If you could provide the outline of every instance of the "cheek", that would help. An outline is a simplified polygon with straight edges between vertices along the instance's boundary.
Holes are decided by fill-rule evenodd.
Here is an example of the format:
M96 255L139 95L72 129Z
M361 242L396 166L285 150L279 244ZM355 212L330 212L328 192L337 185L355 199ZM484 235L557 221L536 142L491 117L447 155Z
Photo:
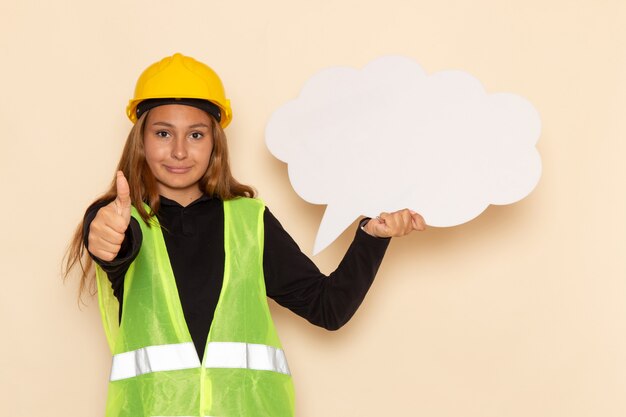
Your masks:
M144 142L144 151L146 160L149 165L153 164L163 159L163 148L158 146L152 141L146 139Z
M212 142L206 144L200 148L198 149L197 158L196 160L202 163L203 165L208 166L211 156L213 149L213 142L211 141Z
M163 160L162 153L158 147L152 146L144 142L144 152L146 164L153 175L158 176L160 164Z

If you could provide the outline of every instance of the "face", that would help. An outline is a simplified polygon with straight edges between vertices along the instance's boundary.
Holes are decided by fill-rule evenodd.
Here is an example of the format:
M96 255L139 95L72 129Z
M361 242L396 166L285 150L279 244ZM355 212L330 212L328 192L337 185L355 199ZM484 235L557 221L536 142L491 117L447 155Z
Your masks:
M174 104L155 107L149 111L144 128L144 147L147 164L156 179L159 194L165 197L176 201L184 206L190 203L202 195L199 185L199 181L207 170L213 146L212 127L212 121L206 112L191 106Z

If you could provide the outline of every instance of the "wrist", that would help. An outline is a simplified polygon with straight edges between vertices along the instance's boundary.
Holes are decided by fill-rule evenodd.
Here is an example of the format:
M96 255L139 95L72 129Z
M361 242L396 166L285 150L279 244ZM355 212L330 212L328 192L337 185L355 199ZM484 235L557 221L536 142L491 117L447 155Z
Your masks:
M360 228L367 234L373 237L379 238L380 237L376 235L372 229L372 223L370 222L371 218L364 218L360 223Z

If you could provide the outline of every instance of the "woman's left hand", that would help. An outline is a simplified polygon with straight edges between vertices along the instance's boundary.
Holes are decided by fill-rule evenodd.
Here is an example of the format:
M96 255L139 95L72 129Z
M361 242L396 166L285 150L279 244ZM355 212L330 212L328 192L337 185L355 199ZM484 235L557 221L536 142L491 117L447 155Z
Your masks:
M426 229L426 224L422 216L412 210L404 209L391 213L382 213L376 218L371 218L363 228L365 232L373 236L382 238L397 237L403 236L408 234L415 230L422 231Z

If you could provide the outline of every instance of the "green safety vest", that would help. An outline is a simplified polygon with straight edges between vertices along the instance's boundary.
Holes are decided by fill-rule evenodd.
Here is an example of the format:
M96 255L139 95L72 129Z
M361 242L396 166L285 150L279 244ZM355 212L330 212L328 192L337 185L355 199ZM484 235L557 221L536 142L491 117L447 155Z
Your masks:
M202 361L198 357L185 320L163 236L156 217L152 217L150 227L143 222L133 206L132 214L139 222L143 235L141 250L125 275L122 319L118 319L119 305L106 274L97 267L98 296L103 323L113 357L106 412L106 417L197 416L226 417L265 416L278 417L294 415L294 393L289 368L268 309L263 272L263 204L257 200L246 198L224 201L224 237L225 259L223 284Z

